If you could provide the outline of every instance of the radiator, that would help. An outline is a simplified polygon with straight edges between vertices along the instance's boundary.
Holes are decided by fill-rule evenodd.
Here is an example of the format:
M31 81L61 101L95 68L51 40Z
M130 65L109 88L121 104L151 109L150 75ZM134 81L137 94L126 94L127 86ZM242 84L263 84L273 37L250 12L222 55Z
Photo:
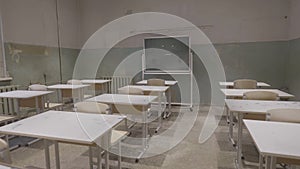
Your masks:
M121 87L126 86L131 84L131 78L129 77L118 76L114 77L108 76L103 76L102 79L111 80L111 84L110 82L108 88L109 89L109 93L114 93L112 94L118 93L118 89Z
M3 115L14 115L14 104L12 99L2 98L0 98L0 114ZM0 90L1 94L2 92L6 92L16 90L18 90L19 86L17 85L13 85L9 86L0 86Z

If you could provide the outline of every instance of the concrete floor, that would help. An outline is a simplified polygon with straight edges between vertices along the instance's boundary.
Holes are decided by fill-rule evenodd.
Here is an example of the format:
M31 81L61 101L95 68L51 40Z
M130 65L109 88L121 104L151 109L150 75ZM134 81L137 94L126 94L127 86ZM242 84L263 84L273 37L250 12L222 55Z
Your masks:
M159 169L161 168L168 169L231 169L235 168L234 163L236 151L228 140L228 128L224 116L215 118L222 118L216 130L209 140L202 144L198 142L199 135L208 112L208 106L201 106L195 124L183 141L181 142L175 147L167 152L160 155L139 160L139 163L135 163L135 159L125 158L122 159L122 168L139 169ZM69 144L60 144L61 169L89 169L87 152L88 148L84 146L73 145ZM21 147L11 152L13 164L19 166L33 166L41 168L45 168L45 164L43 146L43 142L41 141L27 147ZM247 160L254 162L258 162L258 154L246 130L244 130L244 141L244 153ZM162 131L170 126L177 119L175 112L170 118L164 121ZM50 146L52 167L55 168L54 153L54 146ZM117 164L115 160L110 160L111 168L116 168ZM259 167L253 166L246 166L244 167L250 169ZM187 109L185 113L190 113ZM113 155L110 158L115 159Z

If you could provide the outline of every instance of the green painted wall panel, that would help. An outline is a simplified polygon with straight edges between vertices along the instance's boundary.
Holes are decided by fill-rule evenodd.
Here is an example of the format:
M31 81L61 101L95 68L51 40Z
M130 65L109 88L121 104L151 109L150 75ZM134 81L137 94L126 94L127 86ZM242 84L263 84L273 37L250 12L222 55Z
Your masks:
M300 100L300 39L294 39L296 40L292 40L289 42L290 48L290 55L287 66L286 77L286 85L287 85L290 92L296 96L295 99L296 100Z
M300 40L296 40L290 42L286 41L270 42L241 43L223 44L215 44L215 48L219 54L224 67L228 82L239 78L252 78L269 83L275 88L289 87L293 93L297 91L297 87L300 82L300 78L292 78L294 77L298 77L296 72L299 71L297 65L300 59L299 55L300 53ZM34 48L29 45L22 46L25 52L21 54L19 63L13 60L7 48L7 43L6 45L6 59L8 71L14 79L12 84L19 84L24 86L29 85L30 82L33 83L39 82L44 83L44 74L46 74L47 79L47 83L58 83L60 79L59 65L58 48L42 48L43 49L47 49L46 55L40 52L40 48L36 48L39 54L34 54ZM116 67L128 56L136 52L139 53L142 48L114 48L110 50L100 65L98 69L97 77L112 75ZM194 73L198 83L201 97L201 103L210 103L210 90L211 86L207 72L201 60L195 57L194 62ZM77 49L62 49L62 79L65 81L72 78L73 74L73 69L78 55L80 51ZM291 56L288 68L285 67L289 57L290 51L291 48ZM294 84L285 83L285 79ZM85 53L89 56L89 51ZM94 51L92 54L97 55ZM290 73L285 72L287 69ZM135 79L139 80L140 76ZM139 61L134 63L136 64L140 62Z

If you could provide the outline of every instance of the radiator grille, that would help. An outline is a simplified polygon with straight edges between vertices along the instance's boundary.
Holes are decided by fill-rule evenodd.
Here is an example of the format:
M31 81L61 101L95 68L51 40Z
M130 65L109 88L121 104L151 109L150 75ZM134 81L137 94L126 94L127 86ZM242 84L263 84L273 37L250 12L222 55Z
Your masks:
M14 103L12 99L2 98L0 98L0 114L3 115L14 115ZM17 85L12 85L10 86L1 86L0 89L1 94L3 92L7 92L11 91L18 90L19 86Z
M131 83L131 78L129 77L115 76L117 77L113 76L115 77L107 76L103 76L102 79L111 80L111 83L109 83L109 93L114 93L112 94L118 93L118 88L128 85L132 84Z

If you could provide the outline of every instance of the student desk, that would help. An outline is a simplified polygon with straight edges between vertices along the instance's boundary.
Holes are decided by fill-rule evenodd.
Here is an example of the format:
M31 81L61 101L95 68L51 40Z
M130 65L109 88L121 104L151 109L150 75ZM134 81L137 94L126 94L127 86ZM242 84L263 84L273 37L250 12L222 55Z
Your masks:
M234 86L234 82L219 82L219 85L222 86L226 87L227 88L233 88ZM263 82L257 82L257 87L261 88L262 87L269 87L272 86L268 84Z
M298 159L300 160L300 145L299 147L300 139L300 135L298 134L300 131L300 123L293 123L275 122L265 121L247 120L243 120L245 125L249 132L260 154L259 163L259 169L263 169L263 156L267 157L265 158L271 157L271 165L267 162L267 169L276 169L276 157L281 157L285 158Z
M229 137L233 144L235 144L234 140L233 139L233 113L237 113L238 115L238 131L237 146L238 150L237 155L237 166L241 166L242 148L242 142L241 144L242 136L242 121L244 113L259 113L266 114L267 111L272 109L285 108L291 108L300 109L300 102L280 101L271 101L251 100L242 100L230 99L226 99L225 102L227 107L230 114Z
M230 98L234 97L239 98L243 98L244 93L252 91L268 91L272 92L277 93L280 98L280 99L285 100L289 99L294 97L295 96L288 93L281 91L277 89L221 89L222 93L223 92L226 97L226 98Z
M177 81L165 80L165 84L166 86L170 86L170 88L169 88L167 93L168 97L168 108L169 112L170 113L166 114L165 118L169 116L171 112L171 110L170 112L171 108L172 92L172 86L174 86L179 82ZM142 85L147 85L147 80L143 80L138 82L135 84Z
M94 79L85 79L80 81L82 82L80 83L87 84L91 85L91 86L95 91L95 95L101 94L101 92L105 92L108 93L108 84L112 81L110 80Z
M118 89L119 91L127 88L131 88L132 87L141 89L141 90L147 94L148 92L151 96L151 92L158 92L158 104L161 104L162 102L163 93L166 93L166 91L171 91L167 89L169 89L169 86L156 86L140 85L127 85L129 86L125 86ZM162 119L162 113L163 113L161 108L158 108L159 110L158 114L160 115L159 120L159 125L155 131L156 133L161 127ZM168 108L168 111L170 114L171 110L170 106ZM167 115L168 114L164 113L164 117L167 117ZM172 105L171 104L169 99L169 105Z
M84 88L85 88L91 85L82 85L64 84L55 84L57 85L48 86L48 89L57 90L58 101L61 102L63 102L63 98L65 97L72 98L75 94L77 98L78 97L79 102L80 101L84 100Z
M43 112L44 111L45 103L45 95L47 95L51 93L53 93L53 91L38 91L20 90L14 90L16 91L12 91L0 93L0 98L16 99L15 100L15 111L18 116L20 116L20 108L21 106L25 106L32 107L34 103L37 113Z
M145 113L150 106L151 103L156 99L157 99L157 96L136 95L114 94L101 94L103 95L96 96L92 98L85 100L87 101L98 102L107 104L111 106L111 107L114 105L124 105L141 106L142 108L141 112L143 116L144 120L145 119L147 118L147 114ZM143 136L144 138L148 138L147 122L143 122ZM143 143L144 152L143 151L137 159L137 160L142 157L143 154L146 150L147 146L147 139L144 139Z
M124 118L120 116L112 115L93 114L87 113L68 112L60 111L49 111L37 115L0 127L0 133L11 135L25 136L30 137L34 137L45 140L45 150L46 168L50 169L49 139L50 140L55 142L55 150L56 168L60 169L59 153L59 149L58 142L68 143L73 144L85 145L90 147L95 146L99 149L101 148L97 145L108 145L110 141L110 135L112 128L119 124ZM93 158L91 154L91 147L90 149L89 157L90 163L90 168L93 169ZM108 154L106 151L106 169L109 167L108 160ZM98 157L98 169L100 168L100 160L101 153L99 153L97 159ZM103 149L107 150L108 146Z
M178 82L177 81L173 81L165 80L165 85L168 86L173 86L177 84ZM142 85L147 85L147 80L143 80L138 82L135 84Z

